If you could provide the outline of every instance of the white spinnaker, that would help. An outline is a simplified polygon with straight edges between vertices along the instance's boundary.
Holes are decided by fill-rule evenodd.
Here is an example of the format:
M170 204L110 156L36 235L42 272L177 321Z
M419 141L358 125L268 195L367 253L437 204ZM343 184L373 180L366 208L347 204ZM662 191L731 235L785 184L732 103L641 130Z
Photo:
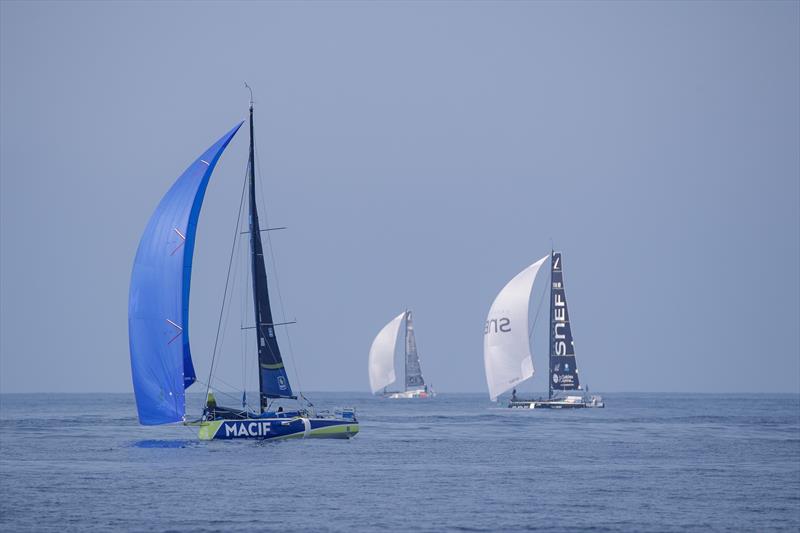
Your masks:
M394 361L397 338L401 324L406 314L404 311L383 327L373 341L369 354L369 376L372 393L377 392L392 383L396 380L394 365Z
M551 256L547 255L518 274L501 290L491 306L485 326L484 343L484 360L486 376L491 400L495 402L498 396L514 387L519 383L533 376L534 370L530 347L529 322L528 318L531 293L536 276L542 264Z

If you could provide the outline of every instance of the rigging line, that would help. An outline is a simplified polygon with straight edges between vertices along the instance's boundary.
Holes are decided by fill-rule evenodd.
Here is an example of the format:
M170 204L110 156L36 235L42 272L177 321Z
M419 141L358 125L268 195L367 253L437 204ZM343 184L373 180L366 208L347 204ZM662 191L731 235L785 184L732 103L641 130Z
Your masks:
M212 358L209 371L209 375L206 392L206 399L210 388L210 382L213 375L214 363L216 356L220 334L220 329L222 325L223 314L231 275L231 269L238 239L239 237L238 233L241 220L242 209L245 193L247 181L247 177L245 173L245 178L243 184L239 207L231 250L223 298L222 308L220 309L220 313L214 347L212 353Z
M215 381L220 383L222 385L229 387L235 391L236 391L237 387L232 384L227 382L221 378L215 378ZM234 396L232 396L232 393L219 390L217 390L215 394L219 394L224 396L228 396L232 398L237 398ZM203 385L207 383L200 381Z
M248 306L251 302L252 295L251 284L252 280L250 274L252 263L249 256L250 252L248 243L247 249L243 246L241 250L240 260L245 282L245 285L241 295L242 307L240 318L240 327L244 325L244 321L249 312ZM247 390L247 380L252 374L252 368L258 367L258 357L257 352L253 352L254 344L249 342L247 331L241 329L242 337L242 347L244 382L243 390ZM251 365L251 361L255 361L255 365ZM257 385L255 388L260 389Z
M214 368L210 376L209 383L217 379L216 370L221 366L221 359L224 349L233 306L233 301L238 281L238 269L232 268L231 279L227 297L227 301L222 305L226 306L224 311L225 315L222 325L217 352L220 356L220 360L216 361ZM237 241L237 251L241 250L241 244Z
M233 268L233 273L231 281L229 294L226 305L225 317L222 325L221 336L219 340L219 347L220 357L222 356L228 325L232 308L232 302L237 280L237 270ZM210 377L209 381L216 377L216 373Z
M223 314L221 328L218 332L218 342L215 342L215 354L219 355L220 359L216 360L212 358L212 366L209 373L209 385L216 380L219 379L216 373L222 362L222 357L227 336L228 326L233 305L233 299L237 282L237 271L233 270L231 276L227 293L227 297L223 301L223 307L220 314Z
M240 349L242 361L242 390L247 391L247 380L248 374L247 367L249 360L249 345L245 332L241 330L241 327L244 323L248 305L250 292L250 269L251 267L249 259L249 246L242 245L240 241L237 269L241 271L242 278L244 285L240 293ZM240 239L242 235L240 231Z
M234 268L232 270L232 276L230 284L230 289L228 292L227 303L222 303L226 308L224 320L222 326L221 335L219 341L219 347L218 351L221 357L224 349L226 336L228 329L228 324L230 321L230 316L232 311L234 294L236 293L236 289L238 278L238 269ZM240 241L237 241L237 251L242 249ZM217 377L215 373L209 378L209 383ZM221 364L221 359L217 362Z
M232 400L241 401L240 397L238 398L230 393L223 391L217 390L214 395L218 395L222 397L226 397ZM225 385L235 390L237 387L229 383L225 382L219 378L215 379L224 385ZM206 383L201 380L198 380L199 383L206 384L210 389L210 384Z
M529 343L531 339L534 331L534 328L537 322L538 318L544 299L544 297L547 291L547 287L546 284L542 292L534 319L529 331Z
M247 339L245 333L241 328L243 324L246 310L246 295L249 288L249 280L243 264L244 262L242 251L244 247L240 246L240 251L237 266L237 271L241 269L245 285L240 297L240 344L241 366L242 388L243 392L247 390L247 366L248 362L247 353Z
M279 303L282 321L287 322L286 313L281 291L276 260L270 234L272 232L266 232L268 246L272 268L275 279L275 285ZM284 332L287 340L288 353L291 360L293 372L298 386L298 391L302 391L303 389L300 377L300 373L298 365L295 359L289 328L284 328ZM266 207L262 186L258 189L262 203L265 224L269 227L269 211ZM254 158L259 175L262 175L260 164L260 158L258 154L258 149L254 142Z

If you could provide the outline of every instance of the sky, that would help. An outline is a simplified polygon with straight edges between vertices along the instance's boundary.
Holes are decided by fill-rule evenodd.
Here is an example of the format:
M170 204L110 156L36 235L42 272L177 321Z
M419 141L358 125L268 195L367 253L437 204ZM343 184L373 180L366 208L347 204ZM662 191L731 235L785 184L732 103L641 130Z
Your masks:
M162 195L188 164L247 114L246 80L254 89L261 198L270 225L289 229L271 233L285 318L298 322L279 334L297 390L368 391L367 354L376 332L405 308L412 308L423 373L433 387L442 392L486 392L482 352L484 321L494 297L512 276L550 251L550 243L563 252L565 284L582 381L596 391L721 392L800 392L800 2L174 2L0 2L0 392L131 392L127 329L127 300L131 268L140 235ZM190 323L192 349L199 375L208 372L247 157L247 134L243 129L228 147L211 181L200 218L193 272ZM241 297L227 324L218 378L234 388L253 379L242 367ZM535 334L532 343L536 370L546 369L547 335ZM539 372L522 390L546 390L546 372Z

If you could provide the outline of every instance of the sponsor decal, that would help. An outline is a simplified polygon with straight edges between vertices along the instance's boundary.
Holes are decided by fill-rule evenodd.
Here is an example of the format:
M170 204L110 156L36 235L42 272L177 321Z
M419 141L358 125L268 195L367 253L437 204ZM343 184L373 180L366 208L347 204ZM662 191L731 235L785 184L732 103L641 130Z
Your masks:
M567 354L566 348L566 335L563 330L566 328L566 305L562 291L553 292L553 307L552 311L553 315L552 328L554 343L554 351L555 355L560 356Z
M564 341L557 341L555 344L555 355L560 356L562 356L566 354L566 346Z
M277 378L278 385L280 390L285 390L287 387L286 380L283 375L279 375Z
M559 382L559 375L555 373L553 375L553 382L556 384L560 383Z
M225 432L225 437L260 437L269 436L270 432L270 422L261 421L259 422L254 421L252 422L227 422L224 424Z
M574 376L571 374L562 374L558 376L558 381L553 380L555 384L559 388L563 390L568 390L574 387Z
M510 320L511 319L503 317L504 318L487 320L485 323L485 329L484 334L495 333L506 333L511 331Z

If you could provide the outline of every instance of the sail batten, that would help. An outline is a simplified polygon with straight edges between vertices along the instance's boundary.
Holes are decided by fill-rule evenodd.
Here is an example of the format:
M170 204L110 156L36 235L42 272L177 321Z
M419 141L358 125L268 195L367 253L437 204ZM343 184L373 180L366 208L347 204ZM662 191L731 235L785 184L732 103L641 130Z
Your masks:
M531 340L529 333L529 307L532 288L541 266L549 256L545 256L522 271L506 284L493 302L486 320L484 331L484 365L490 397L494 402L499 395L511 389L534 374L534 368L530 346Z
M189 343L189 300L193 252L199 215L207 186L218 159L240 127L240 123L223 136L188 167L167 192L152 215L140 240L133 266L129 296L129 342L133 383L140 423L150 425L181 421L185 412L185 389L196 380Z

